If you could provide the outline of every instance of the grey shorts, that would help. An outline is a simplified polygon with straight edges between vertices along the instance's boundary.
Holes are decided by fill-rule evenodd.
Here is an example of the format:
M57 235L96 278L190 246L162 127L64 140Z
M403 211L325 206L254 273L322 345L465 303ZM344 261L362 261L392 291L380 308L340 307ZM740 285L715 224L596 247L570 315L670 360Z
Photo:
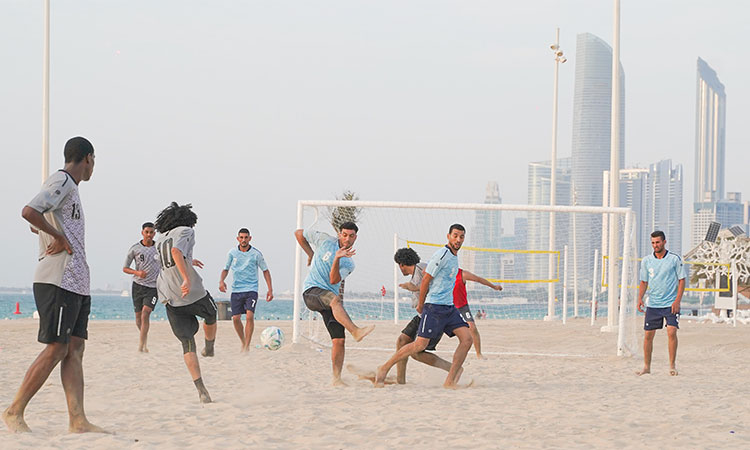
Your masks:
M312 287L305 291L303 295L304 302L309 310L319 312L325 310L330 310L330 305L337 296L332 292L328 290L316 287Z
M467 304L459 308L458 309L463 319L467 322L473 322L475 321L468 304Z

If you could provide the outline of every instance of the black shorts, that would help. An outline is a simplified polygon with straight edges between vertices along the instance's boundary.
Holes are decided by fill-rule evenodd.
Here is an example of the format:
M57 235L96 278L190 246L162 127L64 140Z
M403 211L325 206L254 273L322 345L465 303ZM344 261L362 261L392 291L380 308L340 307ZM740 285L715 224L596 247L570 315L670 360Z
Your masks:
M150 307L153 312L158 302L158 298L157 289L141 285L137 283L133 282L132 287L132 295L134 308L135 312L140 312L144 306Z
M459 308L458 307L459 312L464 320L468 323L469 322L473 322L475 321L468 304L467 304L463 306Z
M402 331L402 335L403 334L411 338L412 341L416 340L416 338L421 318L419 315L415 315L407 325ZM431 339L430 340L425 350L430 351L436 351L436 346L440 341L442 336Z
M197 332L199 328L198 320L196 316L202 317L207 325L211 325L217 322L217 308L211 296L207 293L204 297L194 303L188 305L176 307L166 304L167 316L174 335L181 341L192 339Z
M87 327L91 304L91 297L87 295L81 295L63 289L55 285L43 283L33 283L33 289L36 306L39 314L39 322L38 341L42 343L68 343L71 335L84 339L88 338Z
M338 297L333 292L317 287L311 287L303 293L303 297L306 307L312 311L320 312L331 339L345 339L345 329L334 317L330 305L333 300Z

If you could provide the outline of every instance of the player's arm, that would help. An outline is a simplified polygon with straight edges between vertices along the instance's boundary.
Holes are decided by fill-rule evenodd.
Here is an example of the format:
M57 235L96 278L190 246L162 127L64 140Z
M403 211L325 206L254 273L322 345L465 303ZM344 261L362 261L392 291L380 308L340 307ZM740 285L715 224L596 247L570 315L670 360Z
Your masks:
M399 287L411 292L418 292L420 291L420 287L410 282L407 282L399 284Z
M681 299L683 295L687 279L683 278L678 281L678 290L676 298L672 305L671 310L672 314L676 314L680 312L680 307Z
M272 281L271 277L270 270L267 269L263 271L263 275L267 285L268 289L268 291L266 297L266 301L269 302L273 299L273 294Z
M421 314L423 309L427 293L428 293L430 281L434 278L429 273L425 272L422 279L420 286L419 292L418 303L416 309L419 314Z
M53 241L48 246L46 250L46 254L51 255L57 254L63 251L67 251L68 254L72 254L72 249L65 235L53 227L44 217L42 213L29 206L25 206L22 211L21 215L31 226L48 234L53 237Z
M171 251L171 255L174 262L183 280L181 286L182 298L186 297L190 290L191 286L190 279L187 270L187 265L184 258L183 254L177 247L172 247Z
M482 277L476 275L464 269L462 272L464 281L468 281L477 282L492 289L499 291L502 290L502 286L498 284L494 284Z
M135 259L135 255L132 249L128 252L123 268L123 272L127 274L133 275L140 278L145 278L147 274L146 271L140 270L131 269L130 267L132 263ZM136 266L137 269L137 263Z
M330 283L335 284L339 283L342 279L340 271L340 259L343 257L351 257L356 254L356 250L350 247L351 248L341 248L336 251L334 259L329 275Z
M648 288L648 282L644 281L640 281L638 297L638 303L637 307L638 311L643 312L644 312L644 309L645 305L643 301L643 298ZM684 288L684 284L683 282L683 286ZM680 280L683 281L684 283L684 280Z
M228 275L229 271L225 269L221 271L219 283L219 289L220 291L225 293L227 289L226 285L225 280Z
M307 240L304 236L304 229L299 229L294 232L296 240L305 253L308 255L308 259L307 263L308 267L311 264L314 253L312 248Z

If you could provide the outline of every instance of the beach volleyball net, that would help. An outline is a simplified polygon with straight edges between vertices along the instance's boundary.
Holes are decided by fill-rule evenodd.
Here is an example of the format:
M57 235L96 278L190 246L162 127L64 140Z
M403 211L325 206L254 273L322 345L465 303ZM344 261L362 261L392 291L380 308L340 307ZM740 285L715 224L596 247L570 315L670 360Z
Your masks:
M605 317L612 331L618 330L620 302L632 311L638 294L626 289L622 296L619 287L624 276L627 285L637 284L637 271L623 270L622 256L630 264L635 261L635 243L625 242L626 226L634 227L634 223L626 223L631 210L624 208L447 203L381 202L336 200L332 201L299 201L297 213L297 228L324 232L336 237L338 225L346 221L354 221L359 228L354 257L355 269L343 282L340 294L346 310L354 322L383 321L404 324L416 314L413 306L415 294L398 286L411 278L402 274L393 258L397 249L407 247L415 250L423 263L446 244L449 227L457 222L467 229L464 244L458 254L460 267L503 287L501 292L477 283L467 283L468 301L473 314L478 320L549 320L566 322L570 320L591 320ZM304 281L308 274L307 257L298 245L295 254L294 319L293 341L330 345L330 340L320 315L307 309L303 299ZM608 234L604 226L613 222L619 236L615 279L616 291L611 294L601 281L602 268L601 255L607 254ZM554 242L550 247L550 219L553 213L556 231ZM492 349L492 342L482 342L487 351ZM621 343L617 347L638 347L632 344ZM611 311L609 305L612 301L617 302ZM365 339L357 347L368 345ZM629 252L622 253L626 243Z

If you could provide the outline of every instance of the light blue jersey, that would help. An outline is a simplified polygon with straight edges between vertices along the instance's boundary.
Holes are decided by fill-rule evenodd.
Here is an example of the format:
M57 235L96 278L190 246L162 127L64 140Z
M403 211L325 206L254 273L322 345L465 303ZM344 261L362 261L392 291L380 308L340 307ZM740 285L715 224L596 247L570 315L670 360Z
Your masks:
M446 246L433 254L427 265L425 272L433 277L429 285L429 289L424 303L429 303L441 305L453 305L453 291L459 267L458 259L447 246Z
M227 260L224 270L231 270L233 275L232 292L258 292L258 268L262 271L268 270L265 260L261 252L252 246L245 253L238 248L233 248L228 254Z
M670 307L676 299L678 290L678 281L686 278L686 271L680 257L667 251L664 257L660 259L651 254L642 259L640 271L640 280L648 283L648 290L649 298L647 306L653 308L663 308Z
M340 282L335 284L330 283L330 273L336 253L339 249L338 239L325 233L312 230L304 230L303 235L314 251L313 259L310 267L310 271L305 280L303 290L304 291L312 287L316 287L328 290L338 295L339 291ZM353 260L348 257L342 257L339 261L339 272L342 281L352 273L355 267Z

